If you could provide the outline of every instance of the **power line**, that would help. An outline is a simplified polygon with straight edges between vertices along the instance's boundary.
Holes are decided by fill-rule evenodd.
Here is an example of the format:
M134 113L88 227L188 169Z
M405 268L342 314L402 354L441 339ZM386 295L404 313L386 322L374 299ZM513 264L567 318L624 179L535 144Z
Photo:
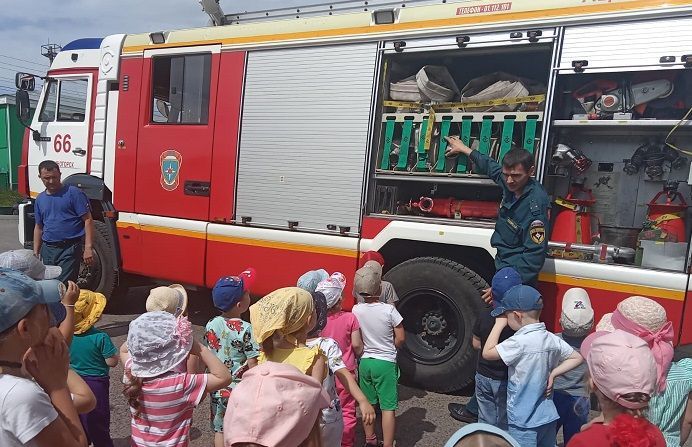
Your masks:
M21 70L30 71L35 71L38 69L15 64L5 62L4 61L3 66L9 66L17 68ZM50 68L48 67L44 67L43 69L47 71Z
M19 61L24 62L31 63L29 64L39 65L43 67L45 67L45 64L40 64L40 63L24 59L18 58L0 53L0 57L3 57Z

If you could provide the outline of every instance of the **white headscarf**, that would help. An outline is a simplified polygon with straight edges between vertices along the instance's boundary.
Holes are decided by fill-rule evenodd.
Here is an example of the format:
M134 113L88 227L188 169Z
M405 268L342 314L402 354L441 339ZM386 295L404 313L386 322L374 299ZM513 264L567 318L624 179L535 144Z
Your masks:
M332 308L341 299L343 291L346 285L346 278L341 272L335 272L328 278L320 282L317 286L316 291L322 293L326 298L328 308Z

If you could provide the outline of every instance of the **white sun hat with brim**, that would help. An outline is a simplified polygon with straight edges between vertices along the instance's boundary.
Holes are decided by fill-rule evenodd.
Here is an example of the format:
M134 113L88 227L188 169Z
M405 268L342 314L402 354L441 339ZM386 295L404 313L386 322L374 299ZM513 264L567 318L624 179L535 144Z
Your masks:
M156 377L172 370L188 357L193 343L192 329L191 324L186 317L176 317L164 310L144 313L130 323L127 344L132 363L131 372L133 376L141 378L149 378Z

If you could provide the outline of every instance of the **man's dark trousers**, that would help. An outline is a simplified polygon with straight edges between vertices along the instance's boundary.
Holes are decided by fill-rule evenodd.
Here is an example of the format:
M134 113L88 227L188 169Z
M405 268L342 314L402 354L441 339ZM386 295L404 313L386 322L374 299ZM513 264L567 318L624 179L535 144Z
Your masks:
M42 242L40 253L42 260L45 265L53 265L62 267L62 273L57 279L65 284L69 281L77 281L80 266L83 255L84 247L83 237L67 241L55 242Z

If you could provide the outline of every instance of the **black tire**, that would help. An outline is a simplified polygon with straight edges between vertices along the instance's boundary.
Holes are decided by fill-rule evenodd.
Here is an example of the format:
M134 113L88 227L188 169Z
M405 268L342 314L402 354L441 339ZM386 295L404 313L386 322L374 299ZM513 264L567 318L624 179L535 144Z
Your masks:
M422 257L406 261L394 267L385 275L385 279L393 284L399 297L398 310L403 315L406 334L405 347L399 351L398 361L404 381L433 392L450 392L462 389L474 381L476 354L472 346L472 331L477 317L484 304L481 298L482 290L488 287L487 282L473 271L456 262L437 257Z
M110 233L106 224L100 221L94 221L95 228L94 241L93 240L94 261L90 267L83 263L80 266L78 282L79 287L85 289L99 292L110 298L118 282L118 273L116 269L116 261L113 242Z

